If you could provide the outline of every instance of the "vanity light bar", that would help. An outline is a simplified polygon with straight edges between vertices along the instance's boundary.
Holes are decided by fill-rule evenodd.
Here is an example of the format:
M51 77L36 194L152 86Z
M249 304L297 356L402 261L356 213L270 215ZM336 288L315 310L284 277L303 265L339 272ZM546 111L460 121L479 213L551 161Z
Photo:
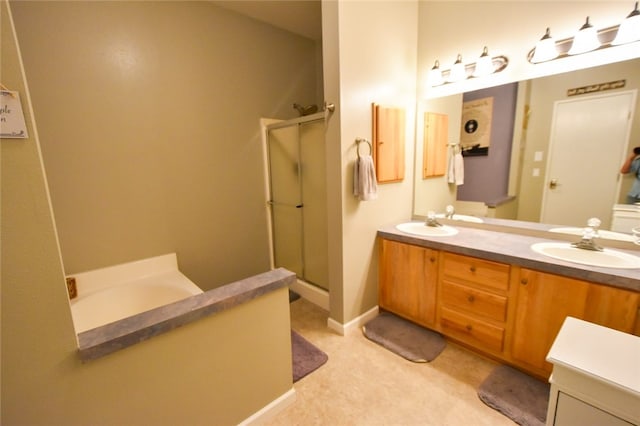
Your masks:
M462 58L459 53L457 58L451 69L441 70L439 60L436 60L433 67L429 72L428 81L431 86L438 86L449 83L453 83L465 80L471 78L477 78L493 74L504 70L507 66L509 61L507 57L502 55L493 57L489 56L487 47L484 47L483 51L477 62L466 64L462 63Z
M588 16L585 22L575 36L556 41L552 37L548 27L543 37L537 42L535 47L528 53L527 58L529 62L534 64L544 62L569 56L576 55L624 44L636 42L640 41L640 12L638 9L638 2L635 2L635 8L625 19L621 24L595 31L589 20Z

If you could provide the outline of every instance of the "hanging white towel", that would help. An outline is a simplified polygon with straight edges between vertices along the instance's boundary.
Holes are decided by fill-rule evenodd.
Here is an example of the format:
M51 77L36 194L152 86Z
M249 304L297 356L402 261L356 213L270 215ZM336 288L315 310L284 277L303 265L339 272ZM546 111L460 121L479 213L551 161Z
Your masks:
M462 154L458 150L456 146L452 146L449 157L448 168L448 183L454 183L457 185L464 185L464 167L463 158Z
M462 154L459 152L454 155L454 166L455 182L458 186L464 184L464 165L463 158Z
M373 159L371 155L360 155L354 164L353 194L359 199L363 201L371 200L377 198L377 184Z
M455 157L455 153L453 149L450 149L448 160L447 179L448 183L455 183L455 170L454 166L455 162L454 157Z

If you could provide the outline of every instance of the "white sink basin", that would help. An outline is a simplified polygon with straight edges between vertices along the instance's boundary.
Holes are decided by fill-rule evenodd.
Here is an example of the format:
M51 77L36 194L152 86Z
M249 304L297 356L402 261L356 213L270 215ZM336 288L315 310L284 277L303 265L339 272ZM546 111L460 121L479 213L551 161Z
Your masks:
M633 242L634 240L633 236L626 234L612 231L604 230L599 230L598 232L601 238L623 241L628 241ZM570 234L573 235L582 236L585 228L573 227L560 227L556 228L549 229L549 232Z
M411 234L423 236L432 236L437 237L457 235L458 231L456 228L449 226L445 225L439 226L434 227L425 225L425 223L421 222L409 222L407 223L403 223L395 226L399 230Z
M557 242L542 242L531 245L532 250L540 254L561 260L592 266L610 268L620 268L629 269L640 268L640 257L623 252L618 251L605 248L603 251L594 251L576 248L571 246L571 243Z
M481 218L473 216L461 214L454 214L452 218L449 219L468 222L479 223L484 223L484 222ZM440 219L445 218L445 214L437 214L436 217Z

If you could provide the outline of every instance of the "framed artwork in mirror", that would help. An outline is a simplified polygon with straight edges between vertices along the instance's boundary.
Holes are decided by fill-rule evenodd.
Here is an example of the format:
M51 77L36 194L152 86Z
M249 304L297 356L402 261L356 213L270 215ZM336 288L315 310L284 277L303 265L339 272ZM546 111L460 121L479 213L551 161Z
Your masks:
M493 108L493 97L485 97L487 98L477 99L463 103L462 111L461 130L460 142L463 156L477 156L488 155L491 137L491 128Z

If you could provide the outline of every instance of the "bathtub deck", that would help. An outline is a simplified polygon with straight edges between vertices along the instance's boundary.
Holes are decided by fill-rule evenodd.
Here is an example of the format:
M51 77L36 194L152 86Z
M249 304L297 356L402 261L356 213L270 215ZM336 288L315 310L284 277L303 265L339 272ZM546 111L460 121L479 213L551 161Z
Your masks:
M294 273L282 268L257 275L163 306L104 325L78 334L79 348L78 352L81 360L85 362L99 358L121 349L131 346L181 326L239 305L281 288L290 286L297 279Z

